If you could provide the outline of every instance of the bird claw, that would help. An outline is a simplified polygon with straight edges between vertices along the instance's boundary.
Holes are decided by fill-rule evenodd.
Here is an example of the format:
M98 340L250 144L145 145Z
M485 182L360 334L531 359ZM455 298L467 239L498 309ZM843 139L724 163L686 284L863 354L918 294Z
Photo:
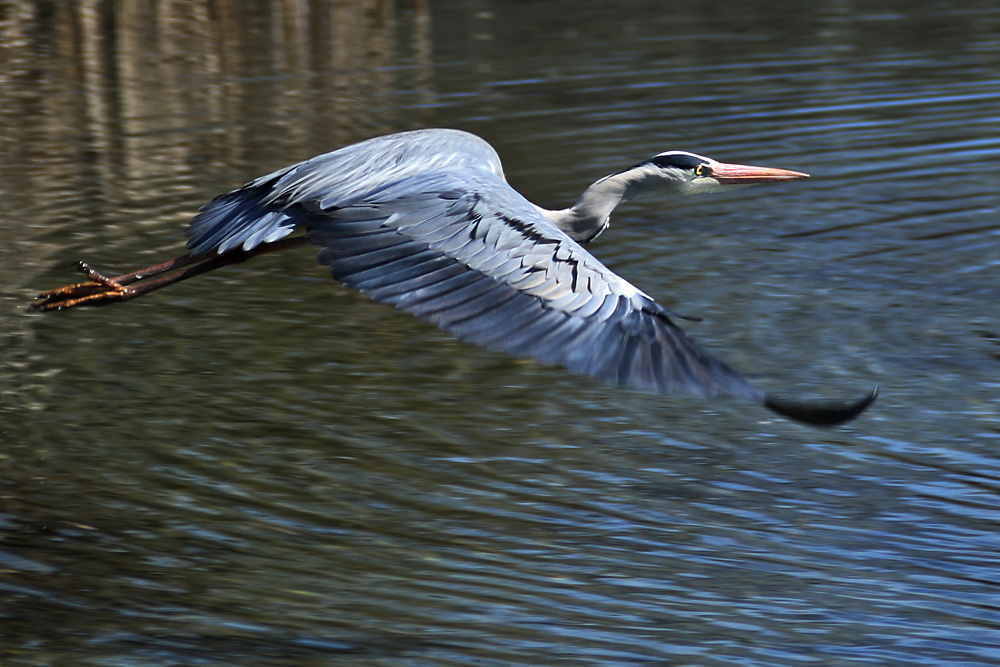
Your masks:
M75 268L78 272L82 273L95 282L112 287L121 287L120 283L112 279L105 276L89 265L87 262L81 260L76 263Z
M81 261L76 264L76 270L87 276L90 280L85 282L68 285L41 293L36 297L29 307L30 311L48 311L61 310L81 305L91 305L96 306L124 300L127 296L129 288L112 279L105 276L85 262Z

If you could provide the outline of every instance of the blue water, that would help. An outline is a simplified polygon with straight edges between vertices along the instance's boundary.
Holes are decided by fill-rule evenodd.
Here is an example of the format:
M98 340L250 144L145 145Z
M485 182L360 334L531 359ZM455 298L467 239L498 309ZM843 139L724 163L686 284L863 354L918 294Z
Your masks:
M1000 12L986 2L926 4L817 2L798 10L759 1L683 7L636 3L465 3L334 5L325 13L280 4L164 5L160 15L55 11L4 13L0 99L0 264L3 350L0 369L0 662L12 665L505 665L992 665L1000 663L1000 507L999 316ZM693 337L767 389L793 396L854 397L879 384L880 402L849 427L825 431L792 424L745 403L645 396L474 348L332 283L307 251L270 256L119 306L46 315L22 312L33 293L72 280L71 263L82 257L113 274L182 254L181 229L199 204L264 172L371 135L422 126L463 127L495 143L513 185L544 207L564 206L599 176L670 148L812 173L810 181L680 201L638 200L620 209L591 251L664 305L703 320L684 324Z

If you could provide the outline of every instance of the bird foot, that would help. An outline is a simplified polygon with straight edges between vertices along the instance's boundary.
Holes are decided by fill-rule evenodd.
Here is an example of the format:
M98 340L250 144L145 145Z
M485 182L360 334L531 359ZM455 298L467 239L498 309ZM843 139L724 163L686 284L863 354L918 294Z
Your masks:
M47 311L60 310L82 305L96 306L126 300L129 296L130 288L100 273L85 262L81 261L76 264L76 270L87 276L91 280L66 286L40 293L28 308L32 311Z

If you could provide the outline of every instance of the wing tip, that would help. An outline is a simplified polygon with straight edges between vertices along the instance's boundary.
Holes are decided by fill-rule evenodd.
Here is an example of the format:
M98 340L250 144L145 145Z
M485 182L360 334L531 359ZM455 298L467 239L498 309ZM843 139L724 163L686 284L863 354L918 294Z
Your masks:
M872 391L862 399L850 402L827 403L815 402L802 402L784 399L768 395L764 399L764 406L780 415L809 425L830 427L842 425L858 417L876 401L880 388L876 385Z

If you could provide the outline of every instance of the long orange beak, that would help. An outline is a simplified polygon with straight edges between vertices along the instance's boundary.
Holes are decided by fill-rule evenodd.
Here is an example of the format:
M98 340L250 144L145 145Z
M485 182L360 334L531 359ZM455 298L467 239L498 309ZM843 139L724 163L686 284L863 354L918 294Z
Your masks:
M722 163L712 165L711 177L715 178L719 183L729 185L745 185L778 182L807 178L809 174L782 169Z

